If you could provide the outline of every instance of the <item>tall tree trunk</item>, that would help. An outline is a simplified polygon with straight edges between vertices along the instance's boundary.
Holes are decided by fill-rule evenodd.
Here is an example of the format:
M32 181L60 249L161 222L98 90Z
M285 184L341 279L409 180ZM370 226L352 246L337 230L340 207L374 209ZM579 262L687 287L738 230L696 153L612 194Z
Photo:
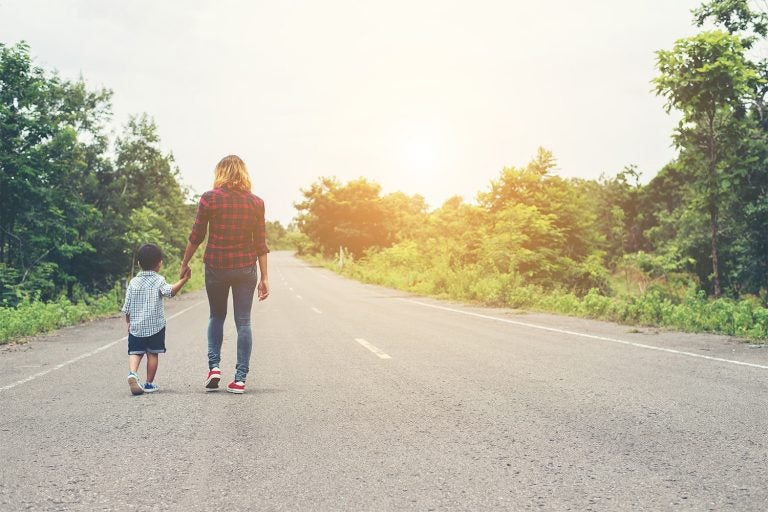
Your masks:
M4 178L0 178L0 263L7 263L6 254L6 244L10 243L3 227L9 224L9 220L5 214L5 208L6 202L5 193L6 189L3 182ZM2 172L7 172L3 167Z
M709 189L707 193L709 206L711 237L711 256L713 272L713 292L715 297L719 298L721 294L718 255L718 216L719 212L718 203L718 184L716 175L718 154L717 140L715 130L715 109L713 108L708 115L708 124L709 132L708 143L709 157L708 167Z
M710 207L711 248L711 255L713 271L713 293L716 298L720 297L721 293L720 283L717 240L718 236L718 207L713 203Z

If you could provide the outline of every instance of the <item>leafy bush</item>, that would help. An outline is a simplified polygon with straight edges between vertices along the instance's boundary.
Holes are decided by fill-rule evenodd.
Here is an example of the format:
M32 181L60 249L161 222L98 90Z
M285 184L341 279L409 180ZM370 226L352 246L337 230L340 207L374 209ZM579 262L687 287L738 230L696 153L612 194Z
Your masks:
M116 287L112 292L85 302L73 303L63 296L57 301L45 303L40 301L25 299L14 308L10 307L0 307L0 344L22 337L34 335L102 316L114 314L118 311L121 304L120 289Z

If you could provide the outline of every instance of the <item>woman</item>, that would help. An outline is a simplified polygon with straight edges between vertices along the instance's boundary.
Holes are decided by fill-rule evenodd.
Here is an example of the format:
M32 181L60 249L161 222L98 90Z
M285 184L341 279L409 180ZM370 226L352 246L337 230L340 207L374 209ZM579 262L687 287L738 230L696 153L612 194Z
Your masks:
M210 315L208 329L208 357L209 371L205 386L206 391L217 390L221 376L220 365L224 321L226 317L229 290L232 290L235 325L237 329L237 359L234 379L227 387L227 392L244 393L252 346L252 335L250 317L254 292L257 287L260 302L269 296L267 253L265 226L265 209L263 200L251 193L251 183L247 169L243 161L233 154L223 158L216 166L213 189L204 193L200 199L197 214L181 264L180 275L185 275L190 260L208 232L208 242L204 253L205 273L205 285L210 307ZM260 275L257 286L257 261Z

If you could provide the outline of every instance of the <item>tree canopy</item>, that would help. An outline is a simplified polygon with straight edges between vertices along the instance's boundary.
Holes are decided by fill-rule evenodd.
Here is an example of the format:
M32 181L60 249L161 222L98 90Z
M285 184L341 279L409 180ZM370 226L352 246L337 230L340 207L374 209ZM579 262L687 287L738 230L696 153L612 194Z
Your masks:
M46 301L63 293L71 298L81 291L91 292L109 289L119 277L130 273L135 245L148 241L158 242L171 257L182 249L192 213L187 204L187 192L179 183L172 156L162 152L155 123L146 115L132 117L113 144L108 135L107 124L111 119L111 91L104 89L90 90L83 80L67 81L34 65L27 44L21 43L12 46L0 45L0 302L11 305L25 296L36 296Z

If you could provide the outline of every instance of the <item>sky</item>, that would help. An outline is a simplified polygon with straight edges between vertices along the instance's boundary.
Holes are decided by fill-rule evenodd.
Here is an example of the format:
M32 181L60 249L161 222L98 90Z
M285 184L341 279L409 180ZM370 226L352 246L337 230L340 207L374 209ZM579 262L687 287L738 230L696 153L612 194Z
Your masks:
M653 93L656 51L671 48L675 40L695 33L690 12L701 1L675 0L497 0L315 0L243 1L162 0L0 0L0 44L28 41L36 64L73 80L82 76L91 89L105 87L113 90L113 130L117 136L131 115L147 113L156 121L164 150L173 154L183 183L199 194L211 188L214 166L225 154L241 155L251 172L255 193L266 201L268 219L288 224L296 214L293 205L319 176L334 176L343 182L361 177L380 183L385 194L396 191L423 195L432 209L456 194L471 202L506 167L523 167L541 146L554 152L560 176L592 179L614 175L628 165L636 165L646 183L676 154L670 139L678 118L664 112L664 101Z

